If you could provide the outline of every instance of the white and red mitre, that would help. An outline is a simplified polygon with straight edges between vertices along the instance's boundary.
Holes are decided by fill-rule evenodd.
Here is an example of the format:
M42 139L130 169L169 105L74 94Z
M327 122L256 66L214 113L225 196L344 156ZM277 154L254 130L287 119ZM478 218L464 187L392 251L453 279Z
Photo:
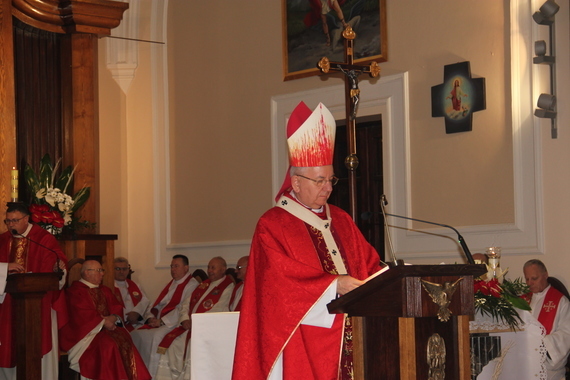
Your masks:
M313 112L308 108L304 102L300 102L290 116L287 125L287 141L289 149L289 161L290 167L316 167L329 165L333 165L334 148L336 128L335 119L329 110L320 102ZM289 173L287 173L282 187L276 196L276 200L287 190L290 188L291 184Z

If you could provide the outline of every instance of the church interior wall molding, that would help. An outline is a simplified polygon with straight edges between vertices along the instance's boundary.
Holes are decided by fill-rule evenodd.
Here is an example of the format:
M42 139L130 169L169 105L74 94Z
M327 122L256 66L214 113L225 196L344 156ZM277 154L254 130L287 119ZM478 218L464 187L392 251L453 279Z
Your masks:
M140 0L129 0L129 10L125 13L123 21L119 26L112 31L111 36L116 37L107 39L106 48L106 66L121 89L124 94L127 94L130 85L135 76L135 72L138 66L138 48L139 42L135 41L139 39L140 7ZM126 0L121 1L126 2Z
M533 117L533 92L537 91L535 87L541 80L533 66L530 55L532 51L533 35L536 31L536 26L532 25L532 3L522 0L515 0L510 2L511 90L512 101L511 108L513 143L513 159L515 218L513 224L494 224L471 226L457 226L472 251L483 251L491 242L500 245L505 256L522 254L539 255L544 254L543 208L542 199L542 182L540 130L537 119ZM449 262L458 260L462 255L454 233L450 230L442 229L425 229L431 233L450 237L448 239L423 233L421 228L414 231L397 230L393 232L395 249L400 259L440 258ZM404 202L397 199L392 210L396 215L412 215L412 205L409 193Z
M501 244L504 255L519 254L544 254L544 232L542 226L543 220L540 155L540 136L532 110L533 88L537 80L530 58L533 29L531 4L522 0L510 2L511 32L511 74L512 116L515 216L515 223L468 226L456 226L464 237L472 251L484 250L492 241ZM358 112L358 117L382 112L384 143L384 166L385 192L390 203L390 213L413 216L411 172L410 168L408 96L407 78L406 74L383 77L373 85L367 82L361 83L361 101ZM320 100L331 110L337 119L344 119L344 86L338 85L331 88L306 91L274 97L272 101L272 118L273 188L275 193L279 187L287 166L287 156L284 133L288 114L301 99L314 108ZM459 260L463 257L454 232L443 228L416 228L413 232L401 228L392 230L394 247L398 257L405 260L441 258L449 262ZM411 228L411 224L393 222L394 225Z

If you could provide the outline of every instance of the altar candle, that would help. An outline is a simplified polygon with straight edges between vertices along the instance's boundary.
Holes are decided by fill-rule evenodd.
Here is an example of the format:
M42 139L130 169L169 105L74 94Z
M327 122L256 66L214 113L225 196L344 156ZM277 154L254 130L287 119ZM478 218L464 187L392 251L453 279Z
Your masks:
M14 166L11 171L11 198L12 202L17 202L18 200L18 171Z

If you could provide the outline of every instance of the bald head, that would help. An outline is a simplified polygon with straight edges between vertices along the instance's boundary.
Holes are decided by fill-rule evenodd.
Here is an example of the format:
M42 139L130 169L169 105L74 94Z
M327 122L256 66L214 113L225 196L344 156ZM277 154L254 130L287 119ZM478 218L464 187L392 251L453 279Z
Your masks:
M104 274L104 270L99 262L95 260L88 260L83 263L81 270L81 275L82 279L92 284L96 285L100 285L102 281Z
M248 266L249 256L244 256L239 259L237 263L236 270L236 275L238 279L244 281L246 276L247 268Z
M225 260L221 257L215 257L210 260L208 267L208 276L211 281L215 281L220 279L224 277L227 268L227 264Z

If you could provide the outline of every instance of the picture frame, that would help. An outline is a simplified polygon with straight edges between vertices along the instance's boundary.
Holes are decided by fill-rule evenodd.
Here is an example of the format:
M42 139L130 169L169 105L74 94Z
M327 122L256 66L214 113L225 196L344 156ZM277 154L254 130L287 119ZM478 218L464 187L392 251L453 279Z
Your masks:
M344 39L341 34L344 28L339 16L343 16L344 22L352 27L356 34L354 42L354 63L365 65L373 61L380 62L387 62L387 41L386 0L319 0L282 0L282 13L283 63L284 81L317 75L320 73L316 63L325 55L331 62L344 62ZM326 3L329 11L323 16L321 4ZM323 25L324 18L327 22L326 29ZM341 12L337 12L336 3L339 7ZM328 36L324 33L328 29Z
M444 117L445 123L446 134L472 131L473 117L473 113L486 109L486 93L485 78L473 78L471 74L470 64L469 60L444 66L444 83L432 87L431 91L432 109L432 117Z

